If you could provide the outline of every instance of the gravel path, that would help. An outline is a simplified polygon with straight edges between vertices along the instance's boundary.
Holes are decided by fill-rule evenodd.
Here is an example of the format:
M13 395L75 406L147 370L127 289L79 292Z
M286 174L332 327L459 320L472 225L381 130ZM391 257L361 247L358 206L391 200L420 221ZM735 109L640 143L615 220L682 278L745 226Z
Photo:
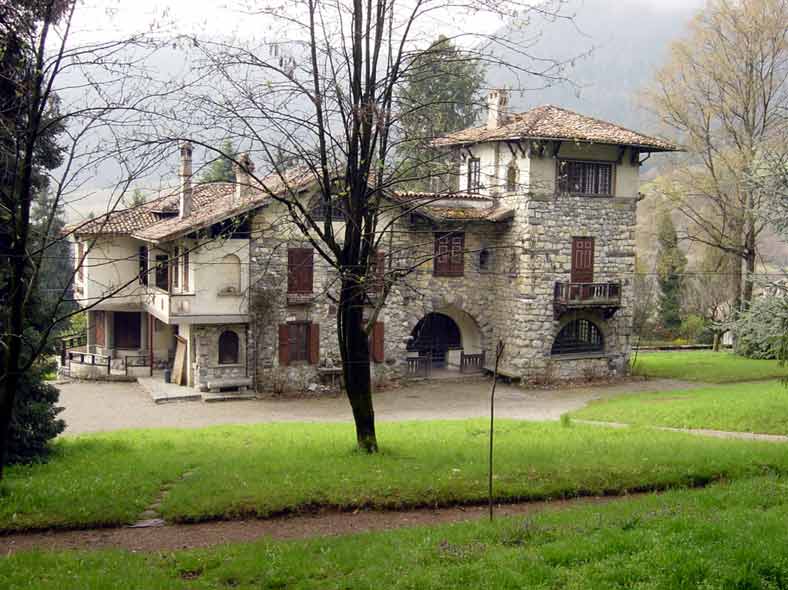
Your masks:
M314 422L352 421L352 417L347 400L343 396L294 399L272 399L210 403L190 402L155 404L137 383L74 382L59 385L64 411L62 415L67 424L66 435L131 428L166 427L189 428L221 424L240 424L287 421ZM471 378L465 380L433 381L376 393L374 400L377 420L384 421L480 418L489 415L489 379ZM669 380L633 381L618 384L545 390L530 390L499 384L496 390L496 415L501 418L532 420L558 420L563 413L579 409L590 401L624 393L674 390L697 387L701 384Z

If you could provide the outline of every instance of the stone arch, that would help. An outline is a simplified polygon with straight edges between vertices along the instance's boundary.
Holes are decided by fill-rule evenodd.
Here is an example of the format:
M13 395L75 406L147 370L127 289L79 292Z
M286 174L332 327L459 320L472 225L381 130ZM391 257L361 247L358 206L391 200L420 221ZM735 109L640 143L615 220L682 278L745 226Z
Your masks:
M473 315L454 304L441 303L437 305L425 306L422 314L411 316L408 325L408 343L412 340L414 331L421 320L433 313L447 316L457 327L460 337L460 347L449 354L449 365L459 365L460 350L466 354L477 354L485 350L486 338L483 330ZM411 349L408 354L416 354Z
M579 323L581 328L583 322L588 323L589 337L589 348L592 348L593 332L597 330L599 339L598 348L594 350L578 350L577 352L581 354L586 353L603 353L609 345L610 328L607 322L597 315L592 313L579 312L563 315L557 324L555 332L550 342L550 355L554 356L557 355L570 353L572 351L556 352L556 344L558 339L565 330L570 330L572 324Z
M218 342L218 364L222 365L229 364L238 364L240 361L240 339L236 331L229 329L224 331L219 335Z
M221 258L219 284L221 293L240 293L241 287L241 262L238 256L232 254L228 254Z

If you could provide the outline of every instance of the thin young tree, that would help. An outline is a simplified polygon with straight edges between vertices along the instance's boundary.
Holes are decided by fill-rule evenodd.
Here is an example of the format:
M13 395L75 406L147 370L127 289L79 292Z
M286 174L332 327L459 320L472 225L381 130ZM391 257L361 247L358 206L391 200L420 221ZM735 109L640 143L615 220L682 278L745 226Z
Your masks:
M387 228L395 221L385 213L396 211L386 202L386 194L423 178L418 156L401 159L396 156L404 141L419 141L403 133L402 120L433 108L434 102L400 103L408 71L418 63L438 29L445 28L453 33L443 42L456 45L458 59L485 64L496 63L518 73L520 79L560 77L563 65L549 59L535 60L528 53L528 44L515 45L495 34L472 31L476 20L535 22L539 16L560 17L561 0L537 4L507 0L450 2L446 0L405 0L365 2L358 0L306 0L285 6L275 5L250 8L245 18L259 22L258 30L270 32L261 43L192 39L192 45L204 55L197 80L185 85L187 96L178 102L182 122L202 129L203 134L214 128L231 137L240 151L254 154L255 170L242 157L235 161L244 176L250 175L255 186L285 206L300 236L337 273L337 335L345 387L355 422L357 444L362 449L374 453L378 448L371 391L368 334L391 288L409 269L388 266L375 311L367 318L364 312L370 274ZM297 189L306 175L317 185L321 215L317 217ZM495 53L504 47L521 62L502 64ZM188 133L193 144L210 148L216 141ZM340 213L343 223L336 229Z
M687 153L659 183L663 193L671 197L688 222L687 239L713 247L738 259L731 280L736 293L736 308L746 306L753 296L753 278L758 258L759 239L767 226L763 212L772 199L769 186L757 182L766 155L785 151L788 124L788 0L712 0L692 22L685 37L673 44L668 61L658 72L646 98L663 123L673 129Z

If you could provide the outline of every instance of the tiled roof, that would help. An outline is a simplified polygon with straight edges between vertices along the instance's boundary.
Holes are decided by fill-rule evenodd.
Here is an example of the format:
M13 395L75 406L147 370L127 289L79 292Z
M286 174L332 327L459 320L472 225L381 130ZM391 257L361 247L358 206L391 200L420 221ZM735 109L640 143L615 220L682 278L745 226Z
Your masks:
M436 146L450 146L495 141L534 139L577 141L638 147L646 151L677 151L676 146L659 138L648 136L602 120L582 115L567 109L551 105L543 105L520 114L511 114L498 128L476 127L462 130L437 139L432 143Z
M423 192L397 192L389 194L389 198L396 203L413 208L415 212L437 221L500 221L508 218L515 213L513 209L498 205L491 197L473 194L461 193L446 194ZM472 206L463 205L468 201L476 201L480 203Z
M70 225L65 231L79 235L128 235L151 242L165 241L266 204L271 198L270 193L279 194L287 190L299 191L308 187L314 180L314 175L301 168L294 168L285 172L283 176L273 175L261 180L267 190L250 186L243 197L237 199L235 183L220 182L194 185L192 192L192 213L183 219L178 216L179 196L177 189L137 207L119 210L105 214L88 221Z

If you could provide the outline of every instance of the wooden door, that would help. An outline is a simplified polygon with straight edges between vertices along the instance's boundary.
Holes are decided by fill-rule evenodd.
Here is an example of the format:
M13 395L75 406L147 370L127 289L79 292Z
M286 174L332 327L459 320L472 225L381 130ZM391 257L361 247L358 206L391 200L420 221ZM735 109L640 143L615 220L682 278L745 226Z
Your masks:
M594 270L594 238L590 237L574 237L572 246L571 283L592 283Z

